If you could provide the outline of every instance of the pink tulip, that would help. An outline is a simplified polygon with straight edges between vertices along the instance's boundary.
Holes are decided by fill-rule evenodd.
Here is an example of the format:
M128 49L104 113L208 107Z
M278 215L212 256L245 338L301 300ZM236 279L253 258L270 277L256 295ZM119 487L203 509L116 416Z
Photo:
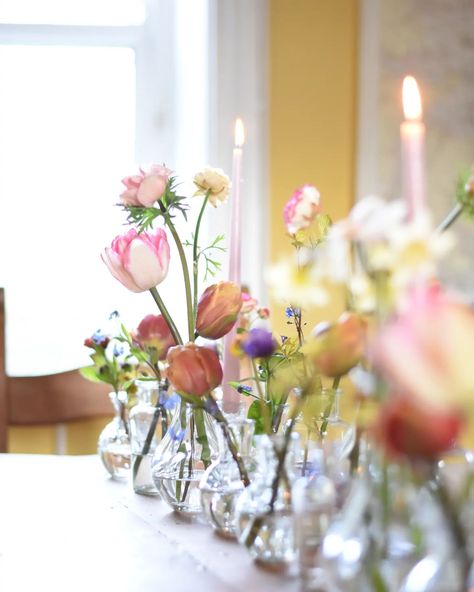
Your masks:
M140 168L140 174L126 177L121 181L127 189L120 195L123 205L129 205L147 207L151 207L155 202L161 198L166 188L171 172L172 171L164 166L155 164L151 166L150 170L146 172Z
M436 286L426 290L416 286L407 303L404 311L384 327L373 348L373 356L377 369L392 385L396 390L419 398L427 404L443 409L456 409L460 406L467 407L472 404L474 393L474 375L471 364L474 359L474 312L465 305L444 294Z
M158 360L164 360L170 347L177 345L164 318L162 315L155 315L149 314L142 319L137 328L136 332L133 336L135 341L148 350L153 349Z
M242 299L240 287L235 283L226 281L210 286L205 290L200 299L197 307L196 328L197 332L203 337L210 339L219 339L230 331L236 323L238 315L242 307Z
M174 347L169 350L167 357L167 361L169 365L167 372L167 376L173 387L177 392L200 397L205 395L215 388L221 383L223 375L222 369L217 354L213 351L205 347L200 347L192 343Z
M101 256L113 276L132 292L143 292L156 286L164 280L168 272L170 250L165 231L159 227L151 233L143 232L139 234L134 228L124 235L116 237L112 242L111 247L105 249Z
M320 210L320 195L317 189L311 185L305 185L296 190L285 206L283 214L286 227L289 234L294 234L300 230L308 227Z

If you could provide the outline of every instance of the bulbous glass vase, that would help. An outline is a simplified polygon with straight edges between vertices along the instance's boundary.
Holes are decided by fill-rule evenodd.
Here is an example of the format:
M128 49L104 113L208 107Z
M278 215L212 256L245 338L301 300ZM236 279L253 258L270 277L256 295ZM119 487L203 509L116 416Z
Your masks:
M285 569L295 559L295 546L294 527L291 497L291 489L295 474L294 469L299 437L294 433L289 436L278 434L270 436L261 436L257 439L256 448L257 467L251 484L243 490L236 504L236 525L239 542L247 547L251 555L257 562ZM282 462L285 443L287 439L287 452Z
M152 461L152 479L162 499L166 502L176 511L192 514L198 514L202 512L200 498L199 483L206 469L218 458L221 444L216 432L215 420L206 412L201 409L195 409L189 404L181 401L176 409L171 423L164 437L156 448Z
M236 538L236 503L245 486L238 465L234 459L226 441L224 441L222 454L205 472L199 486L201 493L201 503L204 514L208 522L217 533L228 538ZM254 472L255 465L252 455L252 442L255 425L253 420L242 418L234 418L229 421L229 426L240 457L249 476Z
M159 443L166 433L168 427L170 410L175 404L173 400L177 395L168 392L168 381L144 380L137 380L137 401L130 411L129 418L132 457L131 461L132 469L132 480L134 491L139 494L148 495L159 495L154 484L151 473L151 462L155 451Z
M127 394L124 390L117 393L113 392L109 393L109 397L114 407L115 415L111 422L106 425L99 436L98 443L98 453L106 469L112 478L117 479L124 479L128 478L130 469L131 451L127 415Z

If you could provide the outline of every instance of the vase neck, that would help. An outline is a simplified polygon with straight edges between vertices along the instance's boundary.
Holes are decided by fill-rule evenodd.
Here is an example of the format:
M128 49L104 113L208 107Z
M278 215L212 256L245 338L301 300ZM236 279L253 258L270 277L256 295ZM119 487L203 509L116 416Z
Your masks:
M157 402L165 396L169 386L167 380L140 380L140 379L135 382L137 389L137 400L141 403L155 406Z
M326 418L329 422L334 422L340 419L340 414L340 398L342 394L342 389L323 388L321 392L322 401L322 405L321 418L324 419Z

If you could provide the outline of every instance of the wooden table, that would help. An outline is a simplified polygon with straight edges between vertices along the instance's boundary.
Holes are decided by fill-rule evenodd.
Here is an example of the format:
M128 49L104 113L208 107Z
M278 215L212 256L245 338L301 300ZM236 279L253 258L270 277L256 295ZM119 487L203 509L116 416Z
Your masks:
M128 483L113 481L107 477L97 456L56 456L0 454L0 592L97 592L229 592L234 591L257 592L297 592L300 585L294 576L268 572L255 566L245 549L234 542L221 539L207 526L172 512L166 504L158 499L135 495Z

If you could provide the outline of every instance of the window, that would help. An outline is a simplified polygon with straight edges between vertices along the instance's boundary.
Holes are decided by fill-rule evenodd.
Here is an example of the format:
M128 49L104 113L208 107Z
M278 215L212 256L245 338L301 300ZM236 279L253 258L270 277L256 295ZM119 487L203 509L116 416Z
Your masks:
M193 88L195 99L184 104L178 100L180 89L192 89L193 81L207 75L207 4L206 0L169 2L151 0L147 7L139 0L3 0L0 9L0 283L7 291L7 372L11 375L31 375L62 371L88 363L87 351L81 346L85 337L104 324L111 310L118 308L128 326L134 327L143 315L155 310L149 294L131 294L112 278L99 258L100 251L123 229L123 213L112 205L121 191L119 179L135 170L135 163L161 159L184 175L206 162L207 98L205 85ZM184 50L192 59L192 68L178 68ZM164 297L173 295L174 270L162 293ZM200 122L185 139L184 126L191 121Z

